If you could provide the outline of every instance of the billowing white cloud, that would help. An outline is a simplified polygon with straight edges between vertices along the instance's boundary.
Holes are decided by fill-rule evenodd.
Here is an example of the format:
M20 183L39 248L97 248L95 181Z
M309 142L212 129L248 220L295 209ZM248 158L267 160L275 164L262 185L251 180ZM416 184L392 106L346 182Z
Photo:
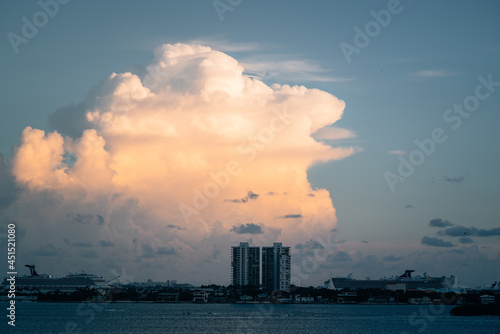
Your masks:
M234 228L258 223L261 233L251 234L253 245L268 245L277 240L291 246L328 233L336 227L337 219L328 190L312 189L307 177L307 169L317 162L344 158L354 153L356 148L334 148L316 140L311 136L341 119L345 104L329 93L300 86L269 85L243 74L244 68L234 58L205 46L178 44L161 46L155 50L155 57L142 78L132 73L113 74L90 91L83 104L58 110L56 114L72 122L71 130L82 129L78 136L64 136L65 131L46 132L26 127L11 160L11 172L21 192L2 214L6 219L15 221L26 230L22 261L37 262L44 271L60 274L83 268L100 272L114 268L126 267L128 271L159 279L193 280L200 275L215 282L229 283L229 247L251 236L232 232ZM50 255L64 254L55 265ZM297 219L280 219L291 213L297 215ZM349 138L350 133L339 130L338 135ZM89 245L83 251L74 245Z

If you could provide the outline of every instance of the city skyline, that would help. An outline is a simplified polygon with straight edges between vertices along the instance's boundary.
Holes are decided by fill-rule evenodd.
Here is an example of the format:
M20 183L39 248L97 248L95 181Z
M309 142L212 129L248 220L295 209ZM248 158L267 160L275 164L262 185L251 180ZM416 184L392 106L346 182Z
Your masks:
M186 283L229 285L231 278L231 248L241 242L260 247L279 242L290 247L291 284L316 286L331 276L380 277L397 275L407 269L437 277L454 275L463 287L486 286L499 279L500 271L500 178L499 133L500 83L498 2L489 0L473 3L464 0L439 2L398 0L350 2L228 1L152 2L45 0L4 4L0 13L2 71L0 103L0 247L4 247L8 223L16 226L16 255L18 264L35 264L38 271L60 277L81 270L113 278L124 271L133 281L174 279Z

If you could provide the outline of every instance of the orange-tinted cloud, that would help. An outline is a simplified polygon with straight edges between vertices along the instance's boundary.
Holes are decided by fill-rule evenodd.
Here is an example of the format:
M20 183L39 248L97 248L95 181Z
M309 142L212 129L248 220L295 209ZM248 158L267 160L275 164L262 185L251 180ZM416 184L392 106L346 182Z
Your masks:
M131 73L112 74L88 94L83 111L91 129L85 130L78 139L26 127L12 158L12 172L18 184L28 190L30 195L17 201L36 201L37 196L54 196L54 206L49 217L42 206L31 205L37 215L21 215L27 226L39 224L40 215L53 221L47 226L58 230L43 243L68 248L61 240L65 238L72 242L113 245L105 248L95 248L93 259L118 259L129 266L142 266L143 271L154 262L186 279L206 270L212 271L214 280L228 281L229 248L247 236L234 232L234 226L259 226L259 232L251 235L254 244L266 245L279 240L290 246L329 232L336 227L337 220L329 193L323 189L312 189L307 177L308 168L318 162L344 158L354 153L356 148L334 148L315 140L311 135L341 119L345 103L327 92L300 86L269 85L243 74L243 67L232 57L204 46L176 44L160 46L155 52L155 58L142 77ZM101 217L103 224L75 224L71 218L78 214L91 217ZM37 239L28 228L27 237L37 244ZM15 220L17 210L13 205L11 215ZM295 214L293 219L279 218Z

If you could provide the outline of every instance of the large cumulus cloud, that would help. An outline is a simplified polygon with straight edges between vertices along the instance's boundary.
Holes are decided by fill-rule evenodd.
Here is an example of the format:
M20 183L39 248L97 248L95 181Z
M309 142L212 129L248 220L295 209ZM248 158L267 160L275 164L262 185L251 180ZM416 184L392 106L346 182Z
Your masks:
M329 232L336 227L336 215L328 192L323 189L312 189L307 178L307 170L314 163L347 157L355 152L354 148L334 148L315 140L311 135L341 119L345 103L325 91L303 87L274 84L270 86L256 79L243 75L243 67L232 57L204 46L176 44L161 46L155 50L155 57L142 76L131 73L112 74L88 93L84 102L76 106L60 108L49 118L56 131L50 132L27 127L21 135L20 144L14 149L9 172L21 190L2 213L3 219L16 221L27 230L22 255L25 261L42 263L48 271L85 269L101 271L112 266L160 279L192 279L207 271L213 281L227 282L229 277L229 248L246 237L230 231L257 221L262 232L251 234L254 245L267 245L279 240L291 246ZM48 248L64 255L56 266L39 257ZM230 201L226 199L248 198L249 194L256 195L246 201ZM291 213L297 214L297 219L279 219ZM81 244L89 245L82 254Z

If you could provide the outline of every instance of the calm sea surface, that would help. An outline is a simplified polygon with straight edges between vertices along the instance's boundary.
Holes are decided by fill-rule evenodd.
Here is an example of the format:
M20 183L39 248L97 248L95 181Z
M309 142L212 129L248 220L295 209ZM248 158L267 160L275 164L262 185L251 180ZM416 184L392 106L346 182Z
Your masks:
M284 333L288 334L303 333L447 333L455 334L464 333L500 333L500 317L489 316L471 317L450 316L450 306L412 305L285 305L261 304L172 304L118 303L101 304L89 303L50 303L16 302L16 328L7 325L7 303L1 302L2 314L1 333L162 333Z

